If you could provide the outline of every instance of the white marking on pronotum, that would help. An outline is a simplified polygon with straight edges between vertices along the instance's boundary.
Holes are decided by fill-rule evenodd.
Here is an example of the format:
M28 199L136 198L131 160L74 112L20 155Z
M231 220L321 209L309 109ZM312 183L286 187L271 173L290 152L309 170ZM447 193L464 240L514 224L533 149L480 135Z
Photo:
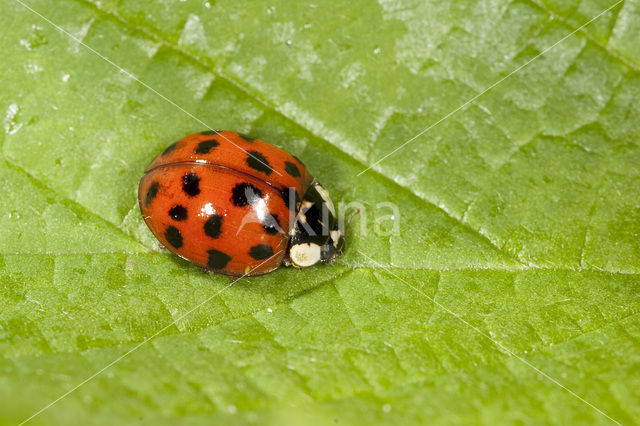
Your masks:
M292 262L297 266L302 267L306 267L311 266L315 264L320 261L321 255L321 248L319 245L311 243L295 244L290 249L290 257Z
M330 233L331 238L334 247L337 247L339 240L341 236L341 232L338 230L332 230Z
M334 216L336 216L336 212L335 207L333 203L327 190L320 185L319 184L315 186L317 191L318 192L332 214Z

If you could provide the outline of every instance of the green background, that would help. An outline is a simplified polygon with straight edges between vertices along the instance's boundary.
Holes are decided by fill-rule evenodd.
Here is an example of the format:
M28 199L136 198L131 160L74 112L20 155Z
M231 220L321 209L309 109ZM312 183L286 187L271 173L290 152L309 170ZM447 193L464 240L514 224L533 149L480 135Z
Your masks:
M31 424L208 424L212 422L269 424L438 423L446 424L611 423L610 419L526 365L533 365L622 424L639 423L640 411L640 0L627 0L360 177L357 173L614 4L613 0L345 1L220 1L25 0L28 5L213 128L236 130L276 143L301 158L337 201L362 203L365 209L349 231L347 253L334 264L302 271L284 267L267 276L242 280L229 287L229 277L209 275L162 250L144 225L137 208L136 187L144 167L169 143L204 126L64 34L14 0L1 0L0 137L0 422L19 423L164 327L164 332L35 418ZM372 225L383 201L399 205L398 233L390 236ZM212 299L188 315L184 315L207 298Z

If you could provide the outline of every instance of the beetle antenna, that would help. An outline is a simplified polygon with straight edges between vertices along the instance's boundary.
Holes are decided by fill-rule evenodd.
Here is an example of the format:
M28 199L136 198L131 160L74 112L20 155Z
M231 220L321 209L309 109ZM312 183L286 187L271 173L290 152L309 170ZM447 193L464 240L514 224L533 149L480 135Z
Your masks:
M360 213L360 209L358 208L353 212L347 221L345 227L345 234L350 224L356 215Z

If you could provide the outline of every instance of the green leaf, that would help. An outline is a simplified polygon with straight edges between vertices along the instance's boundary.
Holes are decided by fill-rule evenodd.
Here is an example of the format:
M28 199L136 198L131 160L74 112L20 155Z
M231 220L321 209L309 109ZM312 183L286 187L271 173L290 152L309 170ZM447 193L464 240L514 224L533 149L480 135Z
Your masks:
M0 29L4 63L0 76L1 155L0 180L5 195L0 199L0 422L17 424L66 395L32 419L32 423L263 424L587 423L640 422L640 55L640 0L625 0L582 29L584 23L616 3L612 0L438 2L409 0L330 2L169 1L1 0ZM282 268L267 276L237 280L206 273L163 250L144 225L137 206L136 187L144 167L169 143L203 126L237 130L274 142L300 157L339 202L364 208L348 231L346 253L333 264L305 270ZM386 159L378 161L425 129L430 129Z

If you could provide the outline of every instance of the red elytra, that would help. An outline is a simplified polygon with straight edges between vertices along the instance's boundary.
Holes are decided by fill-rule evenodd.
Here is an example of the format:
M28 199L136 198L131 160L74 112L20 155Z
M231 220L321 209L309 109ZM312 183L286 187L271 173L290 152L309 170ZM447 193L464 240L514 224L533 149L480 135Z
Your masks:
M250 138L232 131L208 131L190 135L171 145L147 167L138 189L139 205L146 224L162 244L177 255L207 269L234 276L265 274L277 268L286 260L290 226L290 204L295 205L295 200L290 203L287 196L295 191L295 197L300 200L312 184L313 178L299 159L264 141Z

